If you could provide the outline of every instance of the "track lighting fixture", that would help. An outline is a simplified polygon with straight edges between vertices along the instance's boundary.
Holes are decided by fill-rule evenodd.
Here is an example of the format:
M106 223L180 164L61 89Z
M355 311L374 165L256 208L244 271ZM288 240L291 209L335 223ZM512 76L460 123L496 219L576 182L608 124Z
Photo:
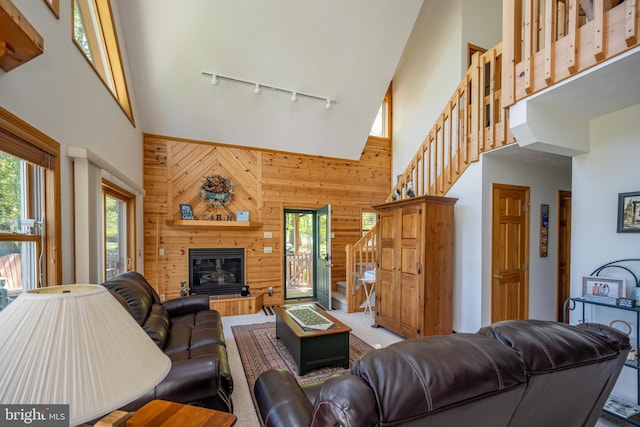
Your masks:
M326 109L331 109L333 104L338 102L334 99L328 98L300 92L294 90L286 89L270 85L266 85L249 81L247 80L222 75L210 72L202 71L203 75L211 76L211 85L218 85L220 80L225 80L254 86L254 94L260 94L263 88L271 89L275 92L283 92L291 94L290 99L291 102L296 102L300 96L301 97L318 100L324 102Z

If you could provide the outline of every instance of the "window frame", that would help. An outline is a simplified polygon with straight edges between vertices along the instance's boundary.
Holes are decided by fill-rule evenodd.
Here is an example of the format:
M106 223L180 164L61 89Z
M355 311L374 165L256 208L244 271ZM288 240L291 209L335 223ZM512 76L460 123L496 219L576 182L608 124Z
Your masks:
M107 218L106 207L106 197L108 196L117 199L125 204L126 208L126 213L125 217L126 225L126 235L124 239L126 256L126 264L123 271L131 271L136 269L136 242L135 238L136 234L136 196L132 193L113 183L103 178L102 183L102 205L103 227L103 245L102 249L103 253L103 280L107 280L107 234L106 222Z
M54 140L31 126L0 106L0 148L4 152L29 162L38 164L44 168L44 183L43 188L44 196L44 231L42 236L10 233L0 233L0 239L7 241L32 241L36 238L42 246L41 251L43 262L38 277L37 283L46 286L61 284L62 280L62 264L60 251L62 246L60 216L61 209L60 190L60 145Z
M392 107L392 83L391 83L382 101L381 107L382 109L382 135L380 136L374 135L370 133L368 137L387 139L387 140L391 139L392 131L391 111Z
M110 0L72 0L71 15L71 37L74 44L96 73L117 102L134 127L135 123L121 53ZM90 58L75 37L75 7L77 3L93 59Z
M59 0L44 0L44 1L50 9L57 19L60 19L59 6Z

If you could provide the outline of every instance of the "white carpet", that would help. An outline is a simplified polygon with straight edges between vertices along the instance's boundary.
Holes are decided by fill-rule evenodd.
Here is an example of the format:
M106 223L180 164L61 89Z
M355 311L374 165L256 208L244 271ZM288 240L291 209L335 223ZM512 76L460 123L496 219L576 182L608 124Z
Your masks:
M275 321L275 315L267 316L262 311L258 313L250 315L231 316L223 317L224 334L227 345L227 350L231 372L234 380L234 390L232 395L234 407L234 414L239 418L234 427L259 427L260 423L253 404L236 344L231 330L231 326ZM373 321L370 314L358 313L347 314L341 311L335 310L330 313L342 322L350 326L355 334L374 347L383 347L402 340L403 338L383 328L371 328ZM595 427L615 427L629 425L622 421L610 416L602 416Z

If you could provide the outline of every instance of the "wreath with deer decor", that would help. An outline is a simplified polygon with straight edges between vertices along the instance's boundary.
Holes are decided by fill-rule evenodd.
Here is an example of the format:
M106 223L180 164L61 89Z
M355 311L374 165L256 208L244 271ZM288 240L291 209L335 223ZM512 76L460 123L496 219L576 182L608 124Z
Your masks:
M214 175L206 176L201 186L200 195L202 199L206 200L209 205L215 208L227 207L232 201L234 193L234 186L232 181L227 177L216 174Z

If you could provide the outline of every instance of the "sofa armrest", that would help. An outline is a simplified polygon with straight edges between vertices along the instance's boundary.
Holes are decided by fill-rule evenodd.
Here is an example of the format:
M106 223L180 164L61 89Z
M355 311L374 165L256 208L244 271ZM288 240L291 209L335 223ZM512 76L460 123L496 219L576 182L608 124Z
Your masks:
M254 395L265 427L273 427L304 426L308 425L312 414L312 407L311 403L290 372L283 369L272 369L263 373L258 377L254 386Z
M219 372L219 365L218 360L214 357L198 357L200 358L178 361L174 361L168 374L161 383L156 386L156 394L155 399L159 399L183 403L189 403L217 395L220 388L221 380Z
M170 317L175 317L210 309L209 298L207 295L192 295L173 299L164 302L163 305L166 309Z

